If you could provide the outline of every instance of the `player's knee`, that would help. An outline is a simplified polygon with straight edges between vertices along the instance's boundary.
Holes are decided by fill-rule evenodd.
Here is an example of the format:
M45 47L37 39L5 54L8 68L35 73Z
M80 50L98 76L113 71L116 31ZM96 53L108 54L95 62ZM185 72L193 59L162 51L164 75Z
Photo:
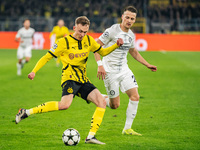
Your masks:
M106 108L106 101L103 97L103 99L99 99L97 102L97 107Z
M112 109L116 109L121 105L118 103L114 103L116 104L110 104L110 106Z
M59 110L65 110L69 108L70 106L70 105L62 103L59 103Z
M130 100L135 101L139 101L140 96L139 95L138 93L137 95L133 95L129 97Z

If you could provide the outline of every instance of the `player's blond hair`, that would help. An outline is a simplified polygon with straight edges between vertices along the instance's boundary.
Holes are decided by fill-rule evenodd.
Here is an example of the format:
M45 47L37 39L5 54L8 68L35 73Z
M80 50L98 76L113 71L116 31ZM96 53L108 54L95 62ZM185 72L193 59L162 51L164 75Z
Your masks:
M85 25L90 25L90 20L85 16L81 16L77 18L76 17L75 24L76 25L80 24L84 26Z

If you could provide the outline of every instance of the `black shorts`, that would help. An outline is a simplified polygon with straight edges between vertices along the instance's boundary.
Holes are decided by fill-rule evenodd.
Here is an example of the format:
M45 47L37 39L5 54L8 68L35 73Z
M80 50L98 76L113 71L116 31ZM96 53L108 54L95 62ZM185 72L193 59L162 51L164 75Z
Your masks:
M89 93L95 89L97 88L93 85L93 84L89 82L85 83L80 83L75 81L69 80L68 80L62 84L62 96L72 94L74 94L74 96L76 95L82 98L88 102L86 103L90 103L87 101L87 95L88 97Z

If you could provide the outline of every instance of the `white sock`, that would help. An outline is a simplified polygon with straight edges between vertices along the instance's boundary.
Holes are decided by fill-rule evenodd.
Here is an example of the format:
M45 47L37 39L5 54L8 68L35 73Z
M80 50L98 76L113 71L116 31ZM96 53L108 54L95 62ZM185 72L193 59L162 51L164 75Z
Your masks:
M138 106L139 101L131 101L129 98L129 102L126 113L126 120L124 128L124 130L130 129L132 126L132 124L137 112Z
M21 69L21 64L17 63L17 69Z
M88 133L87 139L92 139L90 138L94 137L95 133L93 132L89 132L89 135Z
M17 63L17 75L19 75L20 77L21 73L21 64Z
M110 101L108 96L104 94L100 94L105 98L106 102L106 106L110 108Z
M26 62L26 60L24 58L22 61L22 64L25 64Z
M30 112L29 109L26 109L26 113L29 117L30 116Z

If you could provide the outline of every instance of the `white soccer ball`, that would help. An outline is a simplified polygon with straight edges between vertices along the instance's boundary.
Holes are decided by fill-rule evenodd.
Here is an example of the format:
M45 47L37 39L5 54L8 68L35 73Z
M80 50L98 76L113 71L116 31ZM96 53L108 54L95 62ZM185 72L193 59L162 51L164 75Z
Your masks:
M63 132L62 139L65 145L69 146L73 146L74 144L74 146L78 144L80 140L80 134L79 133L76 129L70 128L68 129Z

